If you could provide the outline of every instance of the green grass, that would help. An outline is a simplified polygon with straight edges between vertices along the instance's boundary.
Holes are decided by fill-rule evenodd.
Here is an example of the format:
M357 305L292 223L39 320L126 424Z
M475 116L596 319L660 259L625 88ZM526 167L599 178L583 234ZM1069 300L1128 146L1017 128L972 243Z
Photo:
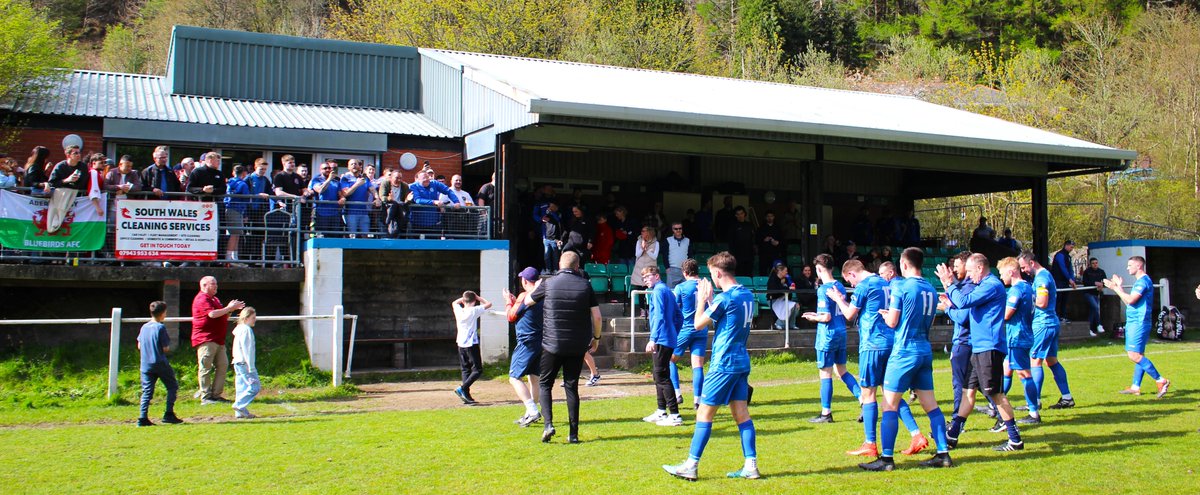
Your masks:
M0 428L0 482L7 493L383 493L837 493L1028 493L1032 490L1069 493L1195 493L1200 483L1195 453L1200 446L1198 395L1200 346L1193 344L1151 344L1148 354L1174 384L1170 395L1160 400L1115 394L1128 383L1132 368L1118 345L1096 344L1062 350L1079 407L1070 410L1046 412L1047 423L1023 430L1027 446L1024 452L1001 454L990 450L1005 437L985 431L991 420L973 415L954 457L959 466L948 470L916 469L916 458L898 457L899 470L892 473L865 473L853 466L861 460L841 453L862 442L855 404L839 384L835 392L834 425L811 425L805 421L819 410L813 363L782 357L763 358L750 377L758 385L751 411L758 430L759 463L765 478L757 481L727 480L722 476L742 463L736 429L726 412L719 413L701 467L701 482L692 484L669 478L657 466L686 458L693 422L692 410L684 409L685 427L671 429L644 424L638 419L654 407L651 396L587 401L582 405L582 445L565 445L565 427L552 445L538 442L539 428L520 429L511 423L522 409L517 405L353 414L320 414L350 410L346 400L255 404L256 413L267 415L301 412L300 416L266 418L248 422L206 422L138 429L127 423L135 414L134 406L77 407L84 424ZM935 377L939 398L949 399L945 355L939 353ZM0 411L0 420L8 424L37 421L10 408ZM1054 402L1059 394L1048 376L1045 401ZM112 410L126 423L106 423ZM204 414L184 404L181 415ZM562 424L565 420L564 406L554 408ZM927 419L917 416L927 433Z
M118 397L107 399L108 347L92 343L73 343L55 347L34 347L14 349L0 356L0 426L37 422L73 422L122 419L128 415L126 406L137 403L140 397L139 353L135 345L121 346ZM257 362L264 388L263 399L267 402L306 402L351 397L357 393L355 387L331 388L331 374L311 366L302 335L294 324L260 336L257 342ZM180 395L188 397L197 389L196 354L186 343L169 357L180 385ZM231 366L227 380L227 395L232 396L233 371ZM160 386L155 398L161 398L165 392ZM188 406L184 403L180 412L187 412Z

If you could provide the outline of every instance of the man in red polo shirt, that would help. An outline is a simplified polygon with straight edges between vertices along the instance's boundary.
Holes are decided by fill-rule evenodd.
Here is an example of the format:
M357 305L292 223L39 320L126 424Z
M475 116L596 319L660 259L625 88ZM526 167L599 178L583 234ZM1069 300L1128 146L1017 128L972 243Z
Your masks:
M203 405L230 401L222 397L229 361L226 351L226 336L228 329L228 315L245 307L245 302L238 300L232 300L224 306L216 296L218 284L214 276L204 276L200 282L200 290L193 300L192 307L192 345L196 348L199 366L198 379L200 389L197 393Z

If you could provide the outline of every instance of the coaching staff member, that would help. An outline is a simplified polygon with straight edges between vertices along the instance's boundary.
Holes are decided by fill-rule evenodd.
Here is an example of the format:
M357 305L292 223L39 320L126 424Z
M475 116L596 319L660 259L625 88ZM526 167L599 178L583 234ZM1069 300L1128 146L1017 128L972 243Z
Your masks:
M560 259L558 272L538 285L529 297L529 303L543 304L543 351L540 363L540 402L544 424L542 442L549 442L556 433L553 423L552 392L557 374L562 371L569 417L569 432L568 443L578 443L579 408L578 381L586 352L597 348L600 337L601 317L598 303L589 281L580 270L579 255L575 252L564 252Z

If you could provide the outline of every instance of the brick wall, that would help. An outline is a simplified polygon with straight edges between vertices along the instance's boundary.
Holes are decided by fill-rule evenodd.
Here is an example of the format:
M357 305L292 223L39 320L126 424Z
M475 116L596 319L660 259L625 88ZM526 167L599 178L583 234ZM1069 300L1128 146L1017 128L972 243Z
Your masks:
M55 163L64 159L62 144L63 138L69 134L76 134L83 138L84 144L82 151L85 155L94 152L105 152L102 135L100 131L78 131L55 129L25 129L18 134L17 139L4 150L7 154L17 159L22 166L35 146L46 146L50 151L50 159Z
M421 168L423 163L427 161L437 174L444 175L448 178L456 174L462 174L462 157L461 152L450 150L412 149L404 149L392 148L383 154L382 161L383 168L393 168L402 171L404 180L411 182L415 180L415 172ZM405 171L399 166L400 157L406 152L410 152L418 157L417 168L412 171Z

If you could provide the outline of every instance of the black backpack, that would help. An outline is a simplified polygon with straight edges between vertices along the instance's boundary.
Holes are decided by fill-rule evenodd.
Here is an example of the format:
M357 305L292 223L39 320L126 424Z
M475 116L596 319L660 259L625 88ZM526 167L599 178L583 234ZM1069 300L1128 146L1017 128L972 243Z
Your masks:
M1181 340L1185 329L1185 318L1182 312L1174 306L1168 306L1161 311L1158 318L1157 328L1157 332L1160 338L1166 340Z

